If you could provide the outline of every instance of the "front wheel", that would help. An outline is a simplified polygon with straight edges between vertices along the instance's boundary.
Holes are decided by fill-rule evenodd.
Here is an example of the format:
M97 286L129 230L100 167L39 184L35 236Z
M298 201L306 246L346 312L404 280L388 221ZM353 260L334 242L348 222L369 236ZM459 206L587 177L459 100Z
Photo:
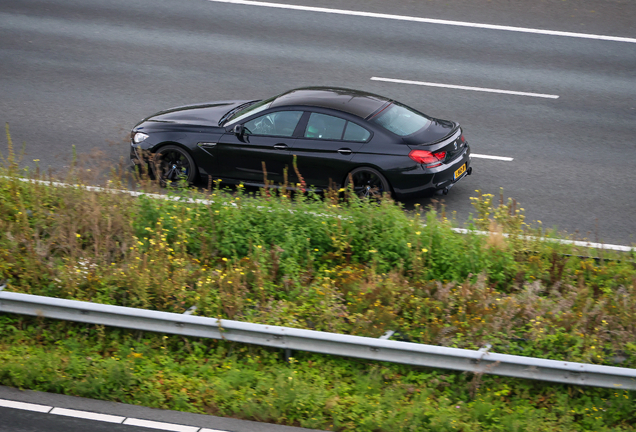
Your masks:
M356 195L361 198L369 197L370 198L381 198L383 193L391 193L389 183L381 173L374 169L369 167L360 167L353 170L347 177L344 184L345 188L352 182L353 184L353 190Z
M190 184L194 182L197 172L197 168L195 163L189 153L184 149L175 145L167 145L158 150L154 157L154 167L155 174L162 186L166 186L172 183L176 183L183 180Z

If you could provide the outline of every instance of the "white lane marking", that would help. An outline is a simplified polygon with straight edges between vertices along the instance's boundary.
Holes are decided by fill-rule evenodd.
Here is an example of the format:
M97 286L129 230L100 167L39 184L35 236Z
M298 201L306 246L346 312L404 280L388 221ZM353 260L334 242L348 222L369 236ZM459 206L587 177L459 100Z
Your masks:
M629 252L636 251L636 247L633 248L628 246L608 244L585 241L578 241L563 239L545 237L525 236L520 237L530 241L534 240L545 241L582 247L599 249L612 250L623 252ZM462 228L452 228L452 231L462 234L466 234L471 233L479 235L489 235L492 233L488 231L470 230ZM503 233L503 237L510 237L509 233Z
M50 412L50 414L60 415L65 416L99 421L113 423L121 423L127 418L125 417L117 416L77 410L68 409L55 407Z
M152 421L133 418L128 418L122 423L126 425L140 426L155 429L177 432L198 432L200 428L196 427L182 425L169 423Z
M79 418L99 421L145 427L155 429L177 432L230 432L225 430L212 429L161 422L152 421L105 414L101 414L92 412L55 407L37 404L0 399L0 407L10 408L51 414Z
M38 412L44 413L48 413L53 407L49 406L20 402L2 399L0 399L0 407L12 408L17 409Z
M619 42L636 43L636 38L632 38L571 32L548 30L529 28L488 24L426 18L358 11L296 5L256 1L246 0L207 0L213 2L226 3L274 8L326 13L343 15L358 16L376 18L446 25L497 30L546 35L599 40Z
M495 160L508 161L513 161L513 158L511 157L494 156L490 155L476 154L473 153L469 156L473 157L478 158Z
M465 90L474 91L494 93L534 97L554 99L559 99L558 95L545 94L525 92L513 91L507 90L486 88L455 85L438 83L417 81L377 77L372 77L371 80L376 81L380 81L394 83L415 85L444 88Z

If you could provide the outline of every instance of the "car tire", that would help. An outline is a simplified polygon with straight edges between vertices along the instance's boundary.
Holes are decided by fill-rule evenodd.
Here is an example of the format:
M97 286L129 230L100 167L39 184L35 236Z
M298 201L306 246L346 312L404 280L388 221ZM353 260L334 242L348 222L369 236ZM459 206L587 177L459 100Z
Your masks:
M359 167L350 172L345 179L344 187L347 188L352 181L353 183L353 190L356 195L361 198L369 197L378 199L382 197L383 193L391 194L391 189L389 184L385 177L378 171L369 167Z
M153 169L155 176L163 187L173 184L177 184L181 180L185 180L188 184L192 184L195 180L197 176L197 168L195 163L188 151L177 145L167 145L162 147L155 153L153 161Z

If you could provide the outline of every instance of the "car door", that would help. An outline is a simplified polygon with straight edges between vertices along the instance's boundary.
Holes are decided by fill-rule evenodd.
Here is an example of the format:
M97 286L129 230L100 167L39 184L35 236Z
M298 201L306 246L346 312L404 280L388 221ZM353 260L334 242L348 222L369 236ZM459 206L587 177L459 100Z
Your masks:
M284 181L284 171L287 166L291 170L291 151L294 141L294 132L304 111L279 110L266 113L249 120L242 124L242 133L238 134L230 132L223 135L217 146L219 156L220 176L252 183L263 183L265 174L263 166L265 166L268 180L278 184Z
M297 158L297 166L300 173L304 178L307 185L325 188L329 186L331 179L339 188L348 173L352 168L351 160L371 135L368 131L355 123L339 117L316 112L310 112L307 124L302 136L295 141L292 152Z

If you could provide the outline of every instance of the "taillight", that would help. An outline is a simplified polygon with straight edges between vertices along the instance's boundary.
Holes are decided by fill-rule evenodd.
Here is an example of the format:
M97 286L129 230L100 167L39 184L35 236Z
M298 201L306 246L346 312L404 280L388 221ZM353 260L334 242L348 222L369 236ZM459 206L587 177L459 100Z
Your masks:
M418 163L423 164L430 168L436 167L442 165L442 162L446 156L446 151L436 152L434 153L430 151L424 150L413 150L409 153L409 157L413 160Z

